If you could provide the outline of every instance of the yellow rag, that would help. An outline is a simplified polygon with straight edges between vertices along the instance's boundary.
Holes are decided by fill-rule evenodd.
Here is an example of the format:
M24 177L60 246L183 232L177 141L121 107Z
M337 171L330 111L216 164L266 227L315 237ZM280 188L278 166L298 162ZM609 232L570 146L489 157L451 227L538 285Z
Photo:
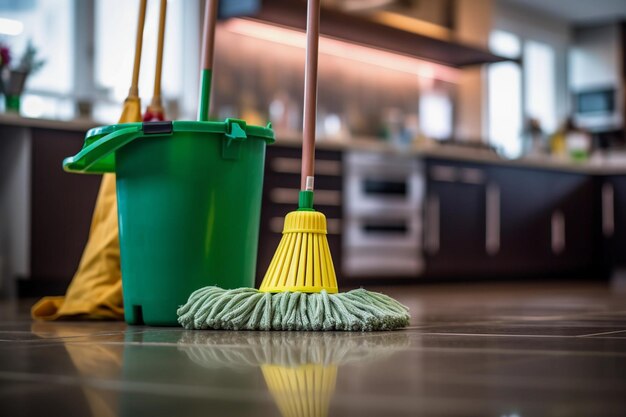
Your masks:
M115 319L120 320L124 317L120 263L120 256L115 179L115 174L105 174L102 180L92 220L88 241L86 245L77 271L73 278L65 296L44 297L32 307L31 314L34 319L51 320L70 317L89 319ZM142 121L140 99L128 97L119 123L138 122Z

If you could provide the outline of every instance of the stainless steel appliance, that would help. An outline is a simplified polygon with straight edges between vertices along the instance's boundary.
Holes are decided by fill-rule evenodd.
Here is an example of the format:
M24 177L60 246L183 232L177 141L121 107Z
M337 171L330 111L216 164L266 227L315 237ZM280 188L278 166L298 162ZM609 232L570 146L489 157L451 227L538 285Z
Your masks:
M414 277L422 271L424 266L421 249L422 223L422 204L424 196L424 181L421 162L414 157L357 151L348 152L345 159L344 192L343 260L342 269L344 275L355 277Z

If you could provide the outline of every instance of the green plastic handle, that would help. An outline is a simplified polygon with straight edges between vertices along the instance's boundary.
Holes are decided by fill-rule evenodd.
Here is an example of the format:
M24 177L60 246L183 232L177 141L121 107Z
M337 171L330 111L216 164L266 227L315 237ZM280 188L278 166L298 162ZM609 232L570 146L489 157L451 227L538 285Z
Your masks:
M102 164L99 169L89 169L95 164L125 145L137 138L142 133L141 126L139 125L118 130L96 141L84 148L77 155L63 159L63 169L68 172L85 172L94 173L115 172L115 164Z

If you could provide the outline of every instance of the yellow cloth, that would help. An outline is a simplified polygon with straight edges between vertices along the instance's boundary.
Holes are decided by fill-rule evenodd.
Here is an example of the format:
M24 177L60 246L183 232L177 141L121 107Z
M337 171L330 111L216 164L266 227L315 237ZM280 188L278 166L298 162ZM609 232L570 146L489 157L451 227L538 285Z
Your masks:
M31 314L34 319L53 320L65 317L75 317L89 319L123 319L124 314L123 307L117 210L117 206L114 174L105 174L102 180L92 220L88 241L86 245L77 271L69 287L65 296L44 297L32 307ZM136 122L142 121L139 98L127 98L119 123Z

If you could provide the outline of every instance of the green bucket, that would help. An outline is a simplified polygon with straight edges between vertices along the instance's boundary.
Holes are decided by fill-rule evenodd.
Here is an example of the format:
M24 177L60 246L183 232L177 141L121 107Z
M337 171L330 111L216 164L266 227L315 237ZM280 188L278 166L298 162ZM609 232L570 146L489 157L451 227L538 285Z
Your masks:
M176 311L194 290L207 285L216 285L224 288L253 287L255 274L266 145L274 142L274 134L270 127L248 126L241 120L227 118L225 122L205 122L185 121L119 124L92 129L87 134L83 148L77 155L65 159L63 164L65 171L83 173L116 173L116 178L123 292L126 322L130 324L178 325Z

